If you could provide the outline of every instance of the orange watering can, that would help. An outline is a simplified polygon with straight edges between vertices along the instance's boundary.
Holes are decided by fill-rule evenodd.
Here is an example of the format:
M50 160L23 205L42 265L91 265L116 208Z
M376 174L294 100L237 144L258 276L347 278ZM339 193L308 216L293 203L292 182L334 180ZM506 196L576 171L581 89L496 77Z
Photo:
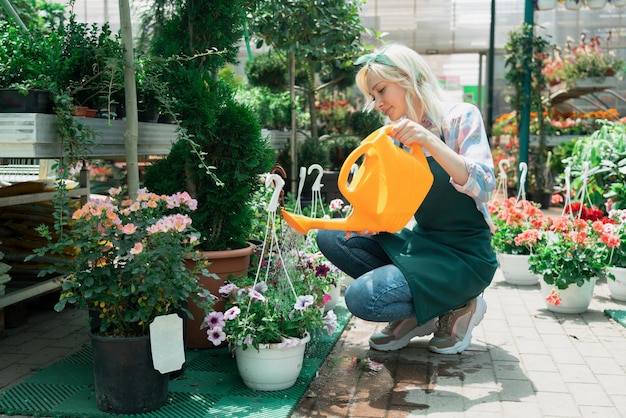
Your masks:
M396 232L405 227L424 200L433 183L433 177L422 149L417 144L411 148L411 152L396 145L389 136L392 126L385 126L370 134L344 161L338 177L338 188L353 207L349 217L328 219L312 218L281 210L282 215L289 225L298 232L304 234L311 229L381 232ZM352 165L362 157L365 157L349 184L348 179Z

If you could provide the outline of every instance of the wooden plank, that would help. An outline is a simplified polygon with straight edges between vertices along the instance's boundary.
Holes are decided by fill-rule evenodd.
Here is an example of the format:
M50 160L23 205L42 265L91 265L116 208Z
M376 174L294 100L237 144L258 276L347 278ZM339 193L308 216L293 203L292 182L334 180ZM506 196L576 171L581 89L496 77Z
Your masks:
M12 196L0 197L0 207L7 206L15 205L32 203L49 200L52 200L56 193L56 191L50 191L48 192L36 193L17 195ZM82 187L80 188L76 188L68 191L68 195L71 197L75 197L84 196L89 194L89 187Z
M57 139L55 115L24 113L0 113L0 158L30 158L55 159L59 157L61 149ZM86 126L91 128L97 133L95 143L90 149L91 153L87 158L124 158L125 152L124 136L126 129L126 120L111 120L96 118L88 118L80 117L80 121ZM173 142L178 138L178 125L139 122L138 155L167 155Z
M574 99L589 94L606 90L617 86L617 79L614 77L605 77L599 78L579 79L568 85L566 81L550 87L550 98L553 103L560 103L569 99Z
M47 280L3 295L0 295L0 309L29 299L38 296L60 289L61 285L63 279L59 277Z

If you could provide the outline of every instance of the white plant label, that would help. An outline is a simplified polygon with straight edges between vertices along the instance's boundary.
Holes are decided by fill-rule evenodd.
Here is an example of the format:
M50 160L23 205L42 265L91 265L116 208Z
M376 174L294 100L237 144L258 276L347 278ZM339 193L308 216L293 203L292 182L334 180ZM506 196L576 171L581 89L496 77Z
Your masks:
M162 374L175 371L180 370L185 361L185 354L183 336L183 320L176 314L169 314L167 315L157 316L150 325L150 341L154 368Z

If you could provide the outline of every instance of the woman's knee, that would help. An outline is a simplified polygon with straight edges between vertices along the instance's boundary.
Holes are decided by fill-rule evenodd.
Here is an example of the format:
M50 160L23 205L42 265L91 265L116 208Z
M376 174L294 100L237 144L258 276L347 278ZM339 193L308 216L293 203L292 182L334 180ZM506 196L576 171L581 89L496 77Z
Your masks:
M366 279L362 278L353 281L346 289L344 293L344 298L346 306L353 315L365 320L371 320L371 301L370 292L367 290Z
M332 251L337 248L339 244L337 240L337 232L330 230L319 230L316 235L316 242L320 251L325 254Z

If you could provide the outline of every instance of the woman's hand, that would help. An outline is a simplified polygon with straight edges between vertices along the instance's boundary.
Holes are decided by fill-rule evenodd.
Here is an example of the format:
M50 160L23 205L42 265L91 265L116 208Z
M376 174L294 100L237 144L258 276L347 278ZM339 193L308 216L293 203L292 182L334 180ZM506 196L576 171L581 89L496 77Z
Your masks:
M390 136L396 139L406 146L410 147L415 144L422 146L444 169L450 176L456 184L463 185L467 182L469 175L464 159L452 149L447 146L443 140L421 125L407 118L404 118L394 125L390 132Z
M396 139L408 147L409 147L413 144L418 144L428 149L434 138L437 139L432 132L425 128L421 125L407 118L404 118L394 125L390 133L390 136Z

